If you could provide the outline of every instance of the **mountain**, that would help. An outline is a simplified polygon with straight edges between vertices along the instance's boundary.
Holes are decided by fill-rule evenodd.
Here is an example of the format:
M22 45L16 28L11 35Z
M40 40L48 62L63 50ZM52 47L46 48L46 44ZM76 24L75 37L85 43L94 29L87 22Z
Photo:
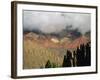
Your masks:
M51 35L35 34L37 33L31 32L29 33L28 33L24 35L24 39L33 41L34 42L44 47L49 48L58 48L71 49L75 49L81 45L81 44L85 44L89 42L91 40L86 36L81 36L77 38L73 39L69 37L58 38L58 37Z
M91 41L91 32L89 31L87 31L84 35L90 39Z
M39 34L32 32L28 32L30 33L24 34L24 38L26 39L33 40L39 40L46 39L46 36L42 35L43 34Z
M86 37L86 36L82 36L76 39L71 43L69 44L68 49L77 49L77 47L78 47L82 44L86 45L89 41L90 42L89 38Z
M39 35L43 35L48 37L49 36L58 37L56 38L62 39L63 37L67 37L74 40L75 39L83 35L81 33L78 29L72 29L72 27L70 26L68 27L67 27L59 32L46 33L41 31L41 30L36 29L32 30L28 30L24 29L23 34L26 34L32 32Z

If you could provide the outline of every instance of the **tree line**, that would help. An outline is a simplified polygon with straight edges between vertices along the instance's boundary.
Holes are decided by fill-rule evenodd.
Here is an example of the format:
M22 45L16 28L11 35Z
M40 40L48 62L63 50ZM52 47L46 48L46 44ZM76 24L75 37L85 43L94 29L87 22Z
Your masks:
M82 44L78 47L77 48L77 49L73 51L69 50L66 51L66 55L64 55L63 64L62 62L62 67L70 67L83 66L90 66L91 64L91 45L89 41L86 45ZM50 62L50 60L48 60L45 66L45 68L53 68L57 67L57 65L53 63Z

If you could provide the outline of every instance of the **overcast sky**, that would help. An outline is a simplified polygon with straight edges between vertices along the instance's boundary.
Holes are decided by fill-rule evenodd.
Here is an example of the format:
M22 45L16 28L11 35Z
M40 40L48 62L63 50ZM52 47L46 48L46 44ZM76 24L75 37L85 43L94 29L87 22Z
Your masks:
M76 29L76 28L82 33L84 33L90 30L91 22L91 16L90 14L82 13L69 13L65 12L67 13L59 12L51 12L35 11L30 11L24 10L23 13L23 25L24 29L29 30L31 30L36 29L41 31L45 33L53 33L53 32L57 33L61 31L67 27L70 27L68 26L72 25L72 29Z

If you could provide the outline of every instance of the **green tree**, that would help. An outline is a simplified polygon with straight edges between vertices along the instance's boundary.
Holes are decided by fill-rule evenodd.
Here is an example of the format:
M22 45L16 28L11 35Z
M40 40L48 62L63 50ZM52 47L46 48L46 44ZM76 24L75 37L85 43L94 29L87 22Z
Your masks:
M65 54L63 61L63 65L61 66L66 67L67 66L66 61L67 63L67 59Z
M45 68L52 68L52 62L51 64L50 60L48 60L45 66Z
M63 63L62 66L65 67L71 67L72 65L71 64L72 54L68 49L66 55L64 55Z
M52 63L52 68L54 68L59 67L54 63Z

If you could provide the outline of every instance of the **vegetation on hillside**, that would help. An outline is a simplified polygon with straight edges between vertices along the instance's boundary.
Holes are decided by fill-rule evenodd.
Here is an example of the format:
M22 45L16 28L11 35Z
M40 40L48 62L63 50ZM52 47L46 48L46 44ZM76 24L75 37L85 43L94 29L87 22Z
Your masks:
M23 59L23 69L27 69L40 68L51 68L64 67L68 67L83 66L90 66L91 64L91 44L88 40L87 38L83 37L78 38L73 41L74 42L68 42L71 43L67 46L62 47L62 44L58 43L54 43L49 41L49 39L47 42L45 39L47 39L42 36L43 37L41 40L41 38L38 40L37 37L40 37L38 35L31 33L31 36L29 33L25 39L24 37L24 41L23 45L24 47L23 52L24 50ZM69 39L62 41L65 42ZM43 43L43 42L44 41L46 41L46 42ZM34 38L35 36L35 40ZM55 46L52 46L53 45Z

